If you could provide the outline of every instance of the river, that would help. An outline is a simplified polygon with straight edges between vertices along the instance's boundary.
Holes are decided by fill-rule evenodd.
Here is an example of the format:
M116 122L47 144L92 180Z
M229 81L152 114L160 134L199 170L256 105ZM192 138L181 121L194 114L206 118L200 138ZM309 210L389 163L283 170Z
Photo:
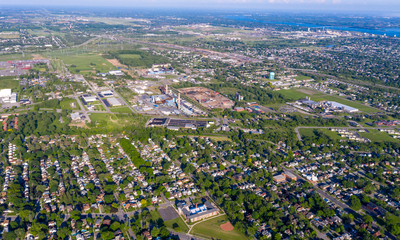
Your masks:
M328 26L312 24L301 23L283 22L263 21L250 18L243 16L226 16L227 19L231 19L239 21L248 21L264 23L271 24L278 24L292 26L298 26L310 28L321 28L337 30L346 31L352 31L365 33L379 35L384 35L394 37L398 36L399 38L400 36L400 28L386 28L377 30L373 29L366 29L349 27L341 26Z

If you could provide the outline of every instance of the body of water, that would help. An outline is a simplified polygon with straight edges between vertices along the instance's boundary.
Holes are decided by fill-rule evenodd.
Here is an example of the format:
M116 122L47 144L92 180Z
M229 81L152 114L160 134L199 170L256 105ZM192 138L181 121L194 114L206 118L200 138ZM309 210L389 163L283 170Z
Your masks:
M346 31L352 31L365 33L379 35L394 36L400 37L400 28L388 28L376 30L372 29L366 29L349 27L333 26L327 26L312 24L299 23L283 22L279 22L267 21L257 20L245 17L246 16L226 16L226 18L235 20L240 21L248 21L273 24L279 24L291 26L298 26L310 28L321 28L337 30Z

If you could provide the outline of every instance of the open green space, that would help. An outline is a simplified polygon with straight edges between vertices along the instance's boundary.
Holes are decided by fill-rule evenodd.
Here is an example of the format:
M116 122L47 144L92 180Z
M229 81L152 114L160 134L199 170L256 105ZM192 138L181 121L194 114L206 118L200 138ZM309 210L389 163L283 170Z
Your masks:
M164 221L164 223L167 228L174 229L174 228L177 224L181 230L181 232L187 233L189 230L188 226L184 223L181 217L177 217L179 218L171 219L173 220Z
M138 54L120 54L119 56L122 58L127 58L138 59L142 57Z
M297 80L307 80L312 78L309 77L300 75L294 78Z
M127 113L131 113L133 112L129 109L130 108L126 106L124 107L120 107L110 108L111 112Z
M115 67L100 55L97 53L79 53L79 51L68 51L68 53L54 52L52 54L52 58L57 57L57 59L61 59L67 66L69 70L73 72L82 71L95 71L97 70L101 72L107 72L111 70L116 70L117 68Z
M8 76L6 77L0 77L0 89L9 88L10 90L10 88L14 91L16 91L18 88L19 90L20 82L19 78L17 78L13 76Z
M199 135L176 135L178 136L182 136L199 137L207 137L213 140L218 141L232 141L229 137L225 136L218 136L203 134Z
M318 128L300 128L299 131L302 137L315 137L314 130L316 129L331 137L331 138L335 140L342 139L346 139L342 137L336 132L328 130L330 129Z
M292 88L287 90L282 90L276 91L279 93L290 99L297 100L307 97L313 96L321 94L320 92L317 92L310 89L296 88Z
M75 99L66 99L60 102L61 109L76 110L80 110L80 107L78 103ZM71 107L71 103L75 103L75 108L73 108Z
M241 91L237 88L223 87L225 88L222 88L218 91L221 93L225 95L235 95L237 91L238 92Z
M399 142L399 139L396 139L392 137L387 133L385 132L381 132L377 130L373 129L368 129L369 132L367 133L360 133L359 132L360 136L367 138L373 142Z
M103 113L90 113L90 115L89 116L92 122L89 126L102 129L117 129L122 128L126 126L133 125L137 125L144 126L144 125L149 118L149 117L134 115L136 116L128 115L115 114Z
M350 106L351 107L357 108L360 111L368 113L378 112L379 110L353 101L348 100L338 97L330 95L320 95L322 96L314 97L311 99L314 101L333 101Z
M225 223L229 221L227 216L225 215L223 216L217 217L197 224L193 227L190 233L191 234L196 235L203 238L209 239L232 240L243 240L248 238L242 233L235 229L231 231L223 231L220 226L220 225Z

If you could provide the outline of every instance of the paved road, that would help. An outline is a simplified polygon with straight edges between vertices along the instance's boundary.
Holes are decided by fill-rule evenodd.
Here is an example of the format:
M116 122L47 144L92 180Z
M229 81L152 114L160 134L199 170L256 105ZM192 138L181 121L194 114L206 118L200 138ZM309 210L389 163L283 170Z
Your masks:
M313 184L314 189L324 198L328 199L328 200L342 208L345 212L350 213L354 216L362 215L362 210L357 211L357 212L352 209L346 204L331 196L322 190L315 184ZM284 170L289 172L295 175L300 179L306 181L308 181L292 170L290 169L288 169L283 166L281 166ZM397 238L388 232L384 233L390 238L393 240L396 240ZM372 227L380 229L378 228L380 228L377 224L375 220L374 221L372 224Z
M101 99L101 98L90 83L83 77L82 78L92 91L98 98L108 113L113 113L110 110Z
M133 113L138 113L131 107L130 103L125 101L124 98L123 99L117 91L114 91L116 90L112 87L111 87L107 84L106 84L111 90L112 88L113 93L119 97L123 102Z
M74 96L75 99L78 103L81 109L83 114L85 115L86 119L86 120L90 122L91 120L88 114L88 112L84 107L78 96Z

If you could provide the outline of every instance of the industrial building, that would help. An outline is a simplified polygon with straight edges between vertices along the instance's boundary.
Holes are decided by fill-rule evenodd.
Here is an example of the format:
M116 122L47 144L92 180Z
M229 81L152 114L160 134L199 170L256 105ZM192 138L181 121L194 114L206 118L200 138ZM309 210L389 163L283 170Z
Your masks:
M4 89L0 90L0 98L2 103L16 103L17 101L17 93L12 93L12 90L10 89Z
M333 108L345 111L345 112L352 113L359 111L358 109L342 104L334 101L328 101L327 104L328 105Z
M113 96L113 92L110 90L106 90L108 91L103 91L99 93L105 97L112 96Z
M82 98L86 103L93 102L97 100L96 97L97 96L93 96L89 94L86 94L82 96Z
M114 107L115 106L119 106L123 105L117 98L113 97L111 98L106 99L109 103L110 105Z

